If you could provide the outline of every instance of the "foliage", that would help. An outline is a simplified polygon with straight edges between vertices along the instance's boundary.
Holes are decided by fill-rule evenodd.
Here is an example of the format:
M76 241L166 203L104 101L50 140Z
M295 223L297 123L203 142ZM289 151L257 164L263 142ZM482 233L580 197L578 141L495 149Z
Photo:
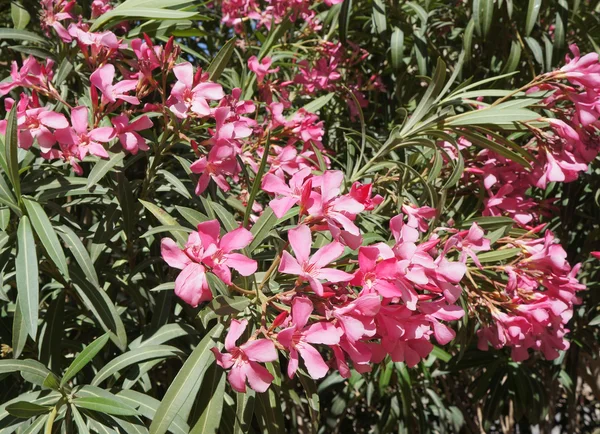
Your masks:
M0 7L0 89L5 115L0 124L0 340L1 432L207 433L212 432L530 432L532 426L578 433L598 425L600 314L597 262L600 258L599 63L600 43L600 20L595 2L486 0L460 1L242 1L130 0L122 1L15 0Z

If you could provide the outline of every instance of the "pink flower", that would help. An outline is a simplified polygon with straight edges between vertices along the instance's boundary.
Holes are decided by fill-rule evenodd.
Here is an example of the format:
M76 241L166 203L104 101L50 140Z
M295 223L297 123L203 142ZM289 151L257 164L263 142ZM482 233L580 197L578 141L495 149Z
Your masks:
M0 96L4 96L16 87L20 87L45 86L46 83L52 79L52 67L55 61L49 60L47 61L46 66L42 66L33 56L30 56L24 60L21 68L19 68L16 61L13 61L11 65L11 77L12 81L0 83Z
M312 242L311 233L309 227L305 225L301 225L296 228L288 231L288 238L296 257L291 256L288 252L284 251L282 255L281 261L278 272L300 276L300 278L309 282L311 287L317 295L323 296L323 284L318 280L323 279L333 283L350 281L353 277L352 275L343 271L332 268L326 268L324 267L342 255L344 248L342 244L335 241L319 249L313 256L309 258Z
M402 210L408 217L407 225L417 229L421 232L427 232L428 228L428 224L426 220L432 220L436 215L436 209L428 206L418 207L411 204L406 205L402 205Z
M595 258L596 259L600 259L600 251L594 251L596 252L591 252L591 256Z
M187 118L189 111L201 117L210 115L211 111L207 100L219 100L225 96L222 88L220 84L205 81L199 82L201 77L194 75L193 66L188 61L174 66L173 71L178 81L174 85L168 102L170 110L179 118Z
M220 223L216 220L211 220L205 222L199 223L197 227L204 251L202 261L207 265L211 267L213 273L217 275L220 279L228 285L232 284L230 267L235 269L243 276L249 276L256 272L257 268L257 262L239 253L232 253L232 251L242 249L248 246L252 240L253 236L250 231L242 227L228 233L221 238L220 235Z
M256 56L252 56L248 61L248 65L249 69L257 75L258 83L261 84L267 74L279 72L279 67L273 69L269 69L272 63L272 59L269 57L264 57L260 62Z
M145 139L136 131L145 130L151 128L153 125L152 121L146 115L142 116L130 123L128 118L124 115L115 116L111 121L115 128L115 133L118 137L123 148L135 155L139 150L146 151L149 149Z
M271 173L267 173L262 180L262 187L265 191L283 196L270 201L269 205L273 210L274 214L280 219L295 205L299 202L301 203L301 214L310 204L310 194L312 190L312 183L310 178L311 172L311 168L304 168L293 175L290 180L288 185L279 177Z
M117 99L125 101L135 105L141 102L134 96L125 95L126 93L136 89L139 80L123 80L112 85L115 75L115 67L111 64L107 64L97 69L90 77L90 82L102 92L102 104L115 103Z
M379 195L372 196L372 184L366 184L364 185L357 181L358 182L354 182L348 195L353 198L358 202L363 205L366 211L371 211L374 209L384 201L383 197Z
M217 364L225 369L232 369L227 373L228 380L235 391L242 393L246 393L246 380L250 386L254 390L261 393L266 391L274 378L265 367L258 363L274 362L277 358L277 352L272 341L268 339L258 339L249 341L240 346L236 346L236 342L244 332L248 324L247 320L238 321L234 318L231 322L229 330L225 340L225 348L229 353L222 354L215 346L211 349L216 359Z
M192 307L196 307L201 302L212 300L212 293L209 287L206 275L206 268L200 262L201 258L203 254L203 250L198 233L192 233L189 237L184 250L180 249L172 239L168 238L163 238L161 242L161 253L164 260L169 266L182 270L175 282L175 294Z
M278 333L278 341L289 350L288 377L293 378L298 367L300 355L304 361L309 375L314 379L318 379L324 377L329 369L322 356L311 344L319 344L334 345L339 343L340 338L335 326L331 323L322 321L314 323L307 327L307 323L313 310L313 304L308 298L302 297L296 297L292 303L292 325Z
M108 158L108 154L105 148L98 142L109 142L114 136L114 129L109 127L101 127L88 131L88 109L84 106L72 108L71 115L72 128L66 128L60 129L55 132L56 139L61 143L67 145L75 145L78 150L80 161L89 153L104 158Z

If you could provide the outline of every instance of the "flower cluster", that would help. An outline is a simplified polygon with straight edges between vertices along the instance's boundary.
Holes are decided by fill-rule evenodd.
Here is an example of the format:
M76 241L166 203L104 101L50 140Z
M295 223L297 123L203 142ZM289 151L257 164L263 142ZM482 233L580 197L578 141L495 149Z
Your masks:
M517 258L508 265L498 267L498 271L505 274L506 280L491 282L496 291L472 301L481 307L480 311L487 311L489 323L478 330L479 348L485 351L490 343L494 348L510 347L513 360L518 361L529 358L529 349L541 351L547 360L553 360L559 356L559 350L568 350L569 344L565 337L567 331L566 326L573 314L573 306L579 303L576 292L585 289L585 285L578 282L576 278L580 265L571 267L566 260L566 253L550 231L546 231L545 237L537 239L506 239L506 248L518 248L521 252Z

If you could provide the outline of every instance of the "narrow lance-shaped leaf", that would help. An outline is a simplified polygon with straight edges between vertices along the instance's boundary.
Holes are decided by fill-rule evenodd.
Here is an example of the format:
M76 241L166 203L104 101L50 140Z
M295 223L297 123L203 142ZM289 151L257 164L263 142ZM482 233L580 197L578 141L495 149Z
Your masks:
M46 251L48 255L64 276L69 278L68 267L65 255L53 225L40 204L28 198L23 198L23 202L34 229Z
M18 245L16 261L16 274L17 288L21 311L30 336L35 340L37 336L39 299L38 262L35 243L32 229L27 216L23 216L19 224L18 231Z
M17 115L16 113L17 109L17 104L13 104L8 116L7 121L5 139L5 159L7 166L9 179L14 189L17 200L20 201L21 193L18 158L18 138Z
M207 69L208 74L211 81L217 81L227 65L234 51L237 38L235 37L226 42L217 55L210 64Z
M89 345L75 358L65 373L60 383L61 388L63 386L91 361L106 344L109 339L109 334L104 334Z

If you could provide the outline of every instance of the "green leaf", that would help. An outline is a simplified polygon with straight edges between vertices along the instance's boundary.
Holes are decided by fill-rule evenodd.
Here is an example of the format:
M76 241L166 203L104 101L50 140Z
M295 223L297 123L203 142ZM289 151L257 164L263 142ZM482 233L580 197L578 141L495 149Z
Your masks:
M431 353L432 355L446 363L450 361L452 357L452 355L437 346L434 346L432 351Z
M0 28L0 40L5 39L33 42L44 44L48 44L48 40L41 37L34 33L25 30L21 30L9 28Z
M218 338L222 332L223 328L223 324L217 324L209 331L190 355L170 385L160 404L150 427L150 434L164 434L168 429L174 420L182 404L189 399L195 399L195 396L190 396L191 392L195 385L195 380L201 377L208 367L209 363L213 360L213 355L210 350L214 345L214 339Z
M50 306L46 312L45 318L46 326L43 331L43 336L40 349L40 355L39 359L46 365L51 367L57 372L61 371L60 363L61 359L61 344L64 337L63 335L64 331L63 326L63 317L65 305L65 291L58 291L56 298L50 302Z
M34 229L46 251L48 255L64 276L68 279L69 275L67 263L65 255L53 225L40 204L28 198L23 197L23 202Z
M536 62L543 66L544 64L544 57L541 45L534 38L530 37L525 37L524 39L528 46L532 52Z
M17 110L17 104L13 104L7 119L5 139L5 159L8 169L7 174L11 183L13 186L15 195L18 201L20 201L21 195L21 190L19 173L18 154L18 134L16 108ZM0 36L2 29L0 29Z
M20 401L15 403L9 404L6 408L9 414L19 418L23 418L27 419L41 414L48 413L52 407L39 405L31 402L24 401Z
M128 403L138 409L139 414L151 420L155 418L156 411L160 404L159 401L145 394L132 390L122 390L117 395L120 399ZM177 415L168 430L175 434L189 434L189 427L181 417Z
M524 36L528 37L536 23L542 1L543 0L529 0L529 3L527 12L525 28L525 32Z
M165 211L159 207L149 202L139 199L138 199L142 205L154 215L163 225L170 226L180 226L177 221L177 220L172 217ZM180 244L184 246L187 241L187 237L183 235L181 231L171 231L171 233Z
M202 412L197 422L190 431L190 434L214 434L218 433L222 415L225 391L226 380L226 376L224 372L220 367L213 363L204 377L202 385L202 394L198 397L199 401L198 405Z
M211 319L221 317L219 316L234 315L243 311L250 305L251 301L248 297L242 296L235 296L231 297L229 296L219 295L214 298L204 309L201 314L202 323L206 327Z
M303 106L304 110L311 113L317 113L320 109L328 104L335 95L336 93L332 92L317 98Z
M179 357L183 355L181 351L172 346L166 345L147 345L129 351L113 359L109 362L96 374L90 385L96 386L109 377L127 368L132 365L138 364L148 360L163 359L171 357Z
M252 212L252 208L254 204L256 196L261 187L261 182L265 171L270 150L270 132L268 134L266 142L260 164L252 185L243 219L243 227L247 227L249 222L250 216Z
M481 263L497 262L507 260L519 255L522 249L516 248L508 248L504 249L481 253L478 254L477 257Z
M51 372L43 365L41 363L34 360L26 359L28 360L18 360L7 359L3 360L0 360L0 374L16 372L26 373L44 378Z
M167 8L189 3L189 0L128 0L96 19L89 31L96 31L110 22L115 22L115 19L129 18L137 21L141 18L162 20L171 19L181 20L195 17L198 13L194 12L179 11Z
M559 52L564 49L566 40L566 32L568 20L568 4L567 0L558 0L556 7L556 16L554 24L554 49Z
M517 68L519 64L521 57L522 50L520 45L517 41L512 41L510 53L505 65L500 73L509 73L514 72Z
M21 311L20 304L17 296L17 298L15 306L15 310L13 320L12 339L12 343L13 355L15 359L19 358L25 346L27 340L28 332L28 328Z
M109 335L105 333L90 344L74 359L66 371L60 383L60 387L62 387L90 362L106 344L109 339Z
M215 82L219 79L222 73L229 62L232 55L234 51L237 38L238 37L234 37L227 41L207 68L206 70L209 74L209 79Z
M391 36L391 41L390 46L392 65L395 70L399 70L402 65L403 61L404 43L404 33L399 27L395 27L393 32Z
M373 26L376 33L382 33L386 31L387 27L386 7L383 0L374 0L373 3L372 12Z
M29 13L21 3L16 1L11 1L11 16L15 29L19 30L23 30L27 25L30 21L31 17Z
M450 126L486 125L496 125L503 126L512 124L516 122L521 122L530 121L540 118L539 114L531 110L525 109L504 109L492 106L487 108L472 111L462 114L453 116L446 119L445 123Z
M76 398L71 401L77 407L95 411L98 412L112 415L127 416L134 416L138 414L137 410L134 408L124 404L120 401L114 400L104 397L84 397L80 398Z
M463 37L463 48L465 55L465 63L470 63L472 56L472 49L473 43L472 43L475 24L474 20L472 18L468 23L465 29Z
M29 334L35 342L36 338L38 323L39 295L38 263L34 238L32 229L27 216L23 216L19 224L17 237L18 239L18 247L16 261L16 274L17 288L21 311Z
M214 202L210 202L210 206L216 215L223 225L226 231L232 231L238 228L239 226L234 217L228 210L221 205Z
M250 230L254 237L248 248L249 253L253 252L267 237L272 229L277 224L278 220L277 216L274 214L272 209L268 206L263 212L259 218L254 224Z
M77 292L80 297L88 309L90 309L104 330L109 333L112 340L123 352L127 346L127 337L123 323L114 305L104 290L95 286L84 277L76 270L72 269L71 274Z
M341 7L339 18L339 26L338 24L339 36L340 42L345 45L347 40L349 25L350 27L350 19L352 8L352 0L344 0Z
M281 369L277 361L272 363L267 363L266 366L269 371L274 377L274 381L266 392L258 394L255 408L255 412L262 431L271 434L278 434L285 431L285 424L281 406L281 399L279 391L281 388Z
M99 158L90 172L88 177L86 186L88 189L98 184L99 181L111 170L122 162L126 153L120 152L111 155L109 159L103 159Z
M267 36L267 37L261 45L258 55L258 60L261 60L271 52L271 50L275 44L284 35L287 30L293 26L293 24L290 18L292 12L290 10L283 18L279 24L271 23L271 28Z
M246 393L235 392L236 398L236 415L234 429L234 434L240 434L249 432L254 412L254 408L256 396L255 390L247 389Z
M87 250L80 239L74 231L67 226L64 225L57 228L61 237L65 243L65 247L69 250L74 257L77 263L89 281L99 288L100 288L100 283L95 268Z
M90 432L88 428L85 420L84 420L82 415L75 405L71 404L70 405L70 410L72 411L73 419L77 428L79 434L89 434Z
M511 160L523 166L523 167L530 168L531 166L529 162L519 154L510 149L498 144L495 142L481 135L471 133L470 131L464 130L460 130L461 134L470 141L477 145L490 150Z

